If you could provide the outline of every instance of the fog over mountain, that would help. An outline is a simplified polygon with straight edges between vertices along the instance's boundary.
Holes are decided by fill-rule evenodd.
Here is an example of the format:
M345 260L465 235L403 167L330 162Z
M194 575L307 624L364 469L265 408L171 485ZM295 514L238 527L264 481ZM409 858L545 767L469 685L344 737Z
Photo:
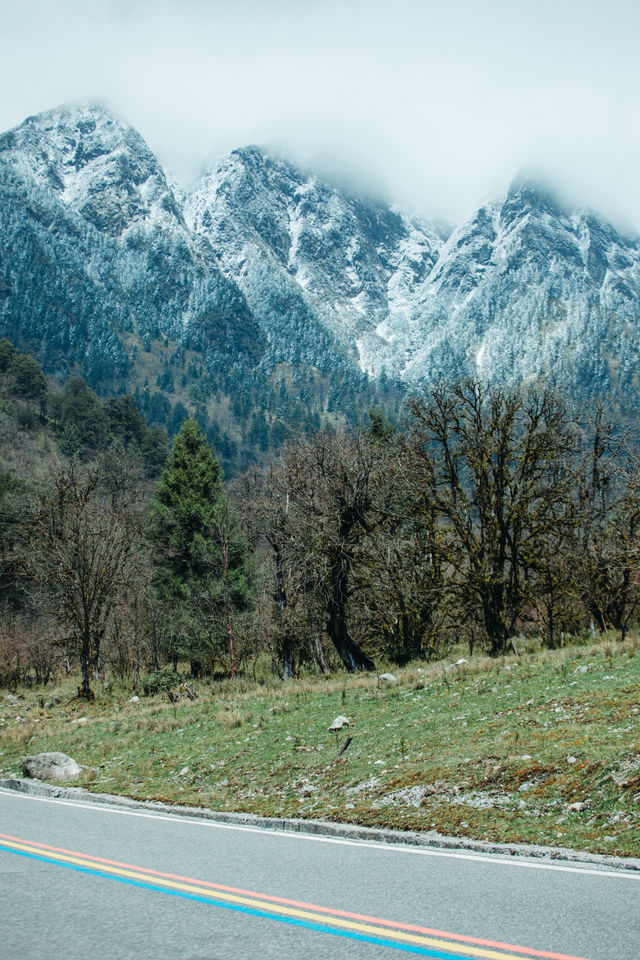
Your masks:
M132 390L150 417L171 427L185 412L196 412L232 459L242 447L277 445L289 425L346 416L357 419L372 402L398 402L405 393L471 374L496 384L556 383L577 399L607 394L627 408L637 408L640 343L640 245L637 236L621 233L607 220L586 208L574 209L531 178L516 177L505 198L484 204L445 239L434 225L381 201L336 186L309 170L257 147L240 147L209 168L189 193L175 187L140 134L104 107L62 107L31 118L0 137L0 332L35 353L61 379L77 369L101 392Z
M205 156L217 161L239 146L257 142L301 165L349 179L357 193L373 185L410 212L462 221L485 200L506 192L515 171L532 162L577 203L589 203L616 223L626 221L640 227L640 187L637 176L640 146L637 39L640 29L640 6L624 0L538 0L534 3L415 0L312 0L303 4L289 0L236 0L99 0L23 0L4 5L0 38L0 129L7 129L57 103L77 101L104 102L135 125L168 171L184 184L194 184Z

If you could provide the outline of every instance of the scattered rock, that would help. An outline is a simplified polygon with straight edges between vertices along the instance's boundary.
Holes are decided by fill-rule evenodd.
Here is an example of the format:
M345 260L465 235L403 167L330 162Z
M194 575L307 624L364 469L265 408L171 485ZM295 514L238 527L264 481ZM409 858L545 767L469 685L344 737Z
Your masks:
M333 721L329 727L329 731L337 731L349 726L351 721L345 716L339 714Z
M589 803L588 801L577 801L569 804L567 807L567 811L571 811L580 812L584 810L588 807Z
M611 779L620 787L625 788L634 785L640 781L640 753L639 755L622 762L616 770L611 772Z
M79 718L75 718L70 722L73 724L79 725L83 725L87 723L87 718L85 717L81 717Z
M356 795L368 790L372 790L380 784L380 780L376 777L372 777L366 781L361 782L353 786L344 789L344 793L348 796Z
M389 683L393 683L397 680L394 675L390 673L384 673L378 677L379 681Z
M435 786L427 784L404 787L390 793L381 798L380 803L384 806L398 806L419 807L426 797L437 793L438 792Z
M567 763L570 764L574 764L577 762L577 758L576 758L573 756L568 756L567 759Z
M522 793L527 792L533 789L538 786L540 781L534 778L530 780L522 782L518 788L518 792Z
M184 776L190 773L190 769L188 766L184 766L179 773L180 776Z
M76 779L83 770L72 757L60 752L49 752L26 757L23 761L22 768L25 776L42 780L51 780L64 781Z
M582 665L578 667L573 671L574 676L575 675L580 674L586 674L589 670L589 666L587 665Z

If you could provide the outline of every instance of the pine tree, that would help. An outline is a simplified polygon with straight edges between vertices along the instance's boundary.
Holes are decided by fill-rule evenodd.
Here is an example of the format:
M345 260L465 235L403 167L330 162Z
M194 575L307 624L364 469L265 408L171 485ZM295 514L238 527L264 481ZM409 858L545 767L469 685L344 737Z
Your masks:
M196 673L213 661L226 639L232 676L236 671L233 625L234 615L250 605L249 567L247 546L239 533L235 514L223 488L221 467L196 421L186 420L176 435L169 458L158 482L151 507L151 534L154 550L154 584L157 595L170 612L179 637L178 654L190 660L192 673Z

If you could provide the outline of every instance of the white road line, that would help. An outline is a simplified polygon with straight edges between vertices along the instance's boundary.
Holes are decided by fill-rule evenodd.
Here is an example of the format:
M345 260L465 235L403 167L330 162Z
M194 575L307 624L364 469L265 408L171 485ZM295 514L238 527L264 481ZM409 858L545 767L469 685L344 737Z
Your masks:
M384 841L372 842L355 839L321 836L299 832L282 831L275 828L223 823L207 819L125 809L106 803L91 803L47 797L37 797L15 791L0 788L0 795L15 799L36 801L98 812L143 818L175 823L202 826L217 829L253 833L280 839L310 841L337 845L352 846L384 852L402 853L420 856L445 858L504 866L553 871L592 876L640 881L640 872L622 871L614 869L602 869L534 861L514 858L504 859L499 854L487 855L428 849L401 844L390 844Z

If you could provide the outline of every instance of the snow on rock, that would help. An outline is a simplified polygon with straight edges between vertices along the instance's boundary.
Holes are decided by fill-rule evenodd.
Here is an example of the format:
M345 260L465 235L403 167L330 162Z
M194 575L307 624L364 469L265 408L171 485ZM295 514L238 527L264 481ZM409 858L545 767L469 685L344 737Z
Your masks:
M552 379L575 398L614 393L632 409L637 403L640 350L640 244L588 209L569 209L531 178L518 177L502 200L484 203L469 219L445 235L428 222L410 218L383 200L360 196L255 146L238 149L209 168L189 194L170 181L143 138L128 124L102 108L71 105L32 117L0 137L0 312L6 330L29 323L51 343L66 343L70 315L74 317L74 359L122 372L127 365L118 331L130 330L142 339L172 337L204 352L212 366L226 367L241 355L270 372L278 364L305 365L328 375L346 372L358 386L383 377L407 391L470 375L498 384L543 383ZM29 278L28 264L49 264L51 275ZM54 311L42 290L53 289L65 308Z

